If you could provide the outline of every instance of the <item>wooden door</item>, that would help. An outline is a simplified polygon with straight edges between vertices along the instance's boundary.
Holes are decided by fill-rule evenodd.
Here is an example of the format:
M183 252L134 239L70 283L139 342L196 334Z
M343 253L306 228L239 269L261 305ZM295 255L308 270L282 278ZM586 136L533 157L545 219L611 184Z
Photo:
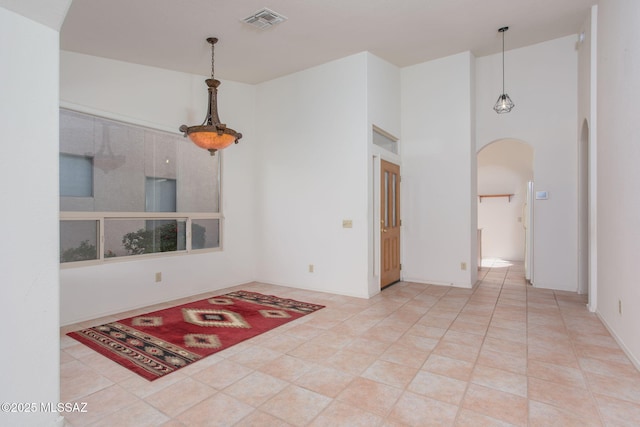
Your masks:
M381 165L380 205L381 207L380 217L381 267L381 289L400 280L400 222L400 169L398 165L382 160Z

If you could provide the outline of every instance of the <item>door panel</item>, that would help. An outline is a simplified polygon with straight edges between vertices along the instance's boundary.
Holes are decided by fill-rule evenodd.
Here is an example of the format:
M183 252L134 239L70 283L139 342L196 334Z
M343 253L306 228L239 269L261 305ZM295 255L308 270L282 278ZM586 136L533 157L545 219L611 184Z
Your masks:
M400 177L399 166L383 160L381 162L381 182L380 189L381 193L380 197L381 207L380 217L381 267L381 289L400 280Z

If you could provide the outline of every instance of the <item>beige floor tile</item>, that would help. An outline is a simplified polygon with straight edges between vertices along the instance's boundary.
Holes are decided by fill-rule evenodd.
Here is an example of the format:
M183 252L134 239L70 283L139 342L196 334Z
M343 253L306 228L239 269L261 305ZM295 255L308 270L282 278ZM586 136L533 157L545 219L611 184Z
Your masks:
M519 426L527 426L527 399L523 397L479 385L471 384L469 386L462 403L462 407L469 410Z
M443 376L424 371L420 371L413 379L407 388L411 392L455 405L459 405L462 400L468 384L466 381L457 380L450 377Z
M622 363L600 359L585 358L579 358L579 363L582 370L588 372L606 376L620 377L637 381L635 382L640 382L640 372L630 362L626 363Z
M191 378L184 379L148 396L143 400L170 417L174 417L203 400L216 393L216 390Z
M461 409L456 419L455 427L512 427L515 425L499 420L498 420L476 412L464 409Z
M551 364L535 360L529 360L528 364L527 375L532 377L557 383L563 385L580 388L586 388L586 383L583 373L580 369L568 367L560 365Z
M287 353L292 356L301 358L310 362L320 363L330 358L340 350L320 344L315 343L305 342L293 350L292 350Z
M354 375L360 375L377 360L375 356L368 354L357 353L349 350L340 350L328 358L319 361L319 364L335 368Z
M364 378L356 378L337 396L337 400L357 407L380 416L386 416L402 393L401 389Z
M353 380L356 377L343 371L323 366L318 366L313 368L295 381L295 384L307 389L311 390L329 397L334 398L346 388Z
M61 391L60 393L62 402L78 401L82 398L98 391L106 388L114 384L112 381L101 375L96 372L79 361L75 360L61 365L60 370Z
M406 346L399 344L392 346L379 357L379 359L390 362L410 367L419 368L423 365L430 353L430 350L419 350L414 347Z
M527 377L524 375L518 374L504 370L477 364L474 370L470 381L473 383L505 392L524 397L525 399L527 396Z
M305 324L301 324L290 328L286 330L285 334L291 336L301 339L308 340L317 336L323 333L324 329L319 328L311 326Z
M291 427L294 426L279 418L256 409L233 426L236 427Z
M379 425L382 421L382 417L376 415L353 406L338 401L334 401L314 420L309 425L313 427L334 427L338 426L361 427L367 427Z
M122 427L154 427L170 420L168 417L150 405L143 401L139 400L121 411L116 411L94 423L91 427L111 427L115 426Z
M485 349L515 357L527 357L527 346L526 342L519 342L501 337L497 337L487 336L483 342L482 349ZM525 338L526 334L522 333L517 333ZM502 331L506 330L501 328ZM504 331L502 334L505 335ZM491 328L495 330L496 328Z
M389 348L391 344L389 343L376 340L368 339L359 337L350 342L344 349L353 352L366 354L374 356L378 356L385 352L387 348Z
M527 372L527 356L517 356L507 353L490 350L484 347L480 351L477 362L478 365L500 369L514 373L525 375Z
M611 426L628 427L636 427L640 425L640 405L635 404L625 401L602 395L595 395L596 402L606 424Z
M469 380L475 364L471 362L460 360L435 354L431 354L421 369L427 371L464 381Z
M454 342L441 341L432 352L432 354L436 354L442 356L465 361L472 363L475 363L479 352L479 348L475 346Z
M433 339L438 341L446 333L447 329L417 323L410 328L407 332L407 334L415 335Z
M79 360L86 365L115 383L120 382L129 378L137 375L128 369L97 352L92 351L92 354L83 355Z
M228 360L222 360L222 361L211 366L199 372L195 376L195 378L204 383L219 390L221 390L250 374L253 370L247 367Z
M254 372L224 389L224 393L236 398L237 399L254 407L259 406L288 386L288 382L260 372Z
M403 389L410 383L414 376L418 371L418 367L414 368L407 366L381 360L378 360L372 364L369 368L362 373L361 376L388 385Z
M426 426L452 426L458 410L458 406L449 404L409 392L404 392L398 401L394 406L389 416L390 419L397 420L409 426L419 427Z
M286 381L292 382L307 372L315 366L316 364L285 354L261 366L259 370L262 372Z
M260 406L260 410L279 417L292 424L298 426L303 426L308 424L331 403L331 399L321 394L293 385L292 384Z
M560 408L565 411L570 412L591 418L598 418L598 414L590 392L586 389L568 386L531 377L529 380L529 399L540 402Z
M122 381L119 384L130 392L139 397L143 398L166 388L188 377L181 372L177 371L159 378L153 381L150 381L137 375L133 376Z
M531 400L529 404L529 427L598 427L603 425L598 417L594 418L584 417L577 414L565 411L557 407L543 403Z
M219 392L194 406L188 411L182 413L176 419L188 426L200 426L204 427L213 426L230 426L240 420L253 411L253 407L221 392Z
M627 401L635 404L640 405L640 384L634 376L634 378L614 377L595 374L590 372L585 373L590 388L594 393L609 396L621 400Z
M251 346L243 351L234 355L229 357L228 360L238 363L253 369L257 369L281 356L282 353L260 346Z
M116 384L98 391L80 399L82 403L86 403L86 412L69 412L64 414L65 420L76 426L87 426L104 418L117 411L126 411L126 408L139 400L138 398Z

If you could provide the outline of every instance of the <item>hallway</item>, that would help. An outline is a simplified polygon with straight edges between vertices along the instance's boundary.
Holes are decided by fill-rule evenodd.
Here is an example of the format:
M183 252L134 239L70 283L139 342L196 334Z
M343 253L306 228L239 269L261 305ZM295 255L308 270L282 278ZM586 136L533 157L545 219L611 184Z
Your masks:
M66 426L360 426L640 426L640 375L595 315L586 310L584 297L571 293L537 289L525 284L522 263L494 261L480 270L480 281L474 290L401 282L368 300L256 283L237 288L327 305L324 309L214 355L157 381L146 381L68 337L61 335L61 401L88 402L88 414L68 413ZM120 318L187 301L182 300L121 314ZM113 317L66 328L61 332L117 319Z

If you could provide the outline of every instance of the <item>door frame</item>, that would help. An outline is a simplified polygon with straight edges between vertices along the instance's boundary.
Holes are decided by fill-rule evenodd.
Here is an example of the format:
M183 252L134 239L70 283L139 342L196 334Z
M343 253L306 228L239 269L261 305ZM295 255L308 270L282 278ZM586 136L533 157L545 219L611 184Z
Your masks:
M380 198L381 190L381 166L382 160L395 164L400 168L400 174L401 176L402 167L399 156L387 155L384 153L374 153L371 159L373 172L372 189L372 203L371 208L372 214L371 231L373 238L373 250L372 257L373 273L377 292L381 292L381 249L380 222L381 202ZM404 251L402 246L404 230L400 226L400 263L402 263ZM402 206L403 193L402 188L402 181L400 181L400 205ZM401 269L400 276L400 281L403 281L403 272ZM400 213L400 220L402 217L402 210Z

